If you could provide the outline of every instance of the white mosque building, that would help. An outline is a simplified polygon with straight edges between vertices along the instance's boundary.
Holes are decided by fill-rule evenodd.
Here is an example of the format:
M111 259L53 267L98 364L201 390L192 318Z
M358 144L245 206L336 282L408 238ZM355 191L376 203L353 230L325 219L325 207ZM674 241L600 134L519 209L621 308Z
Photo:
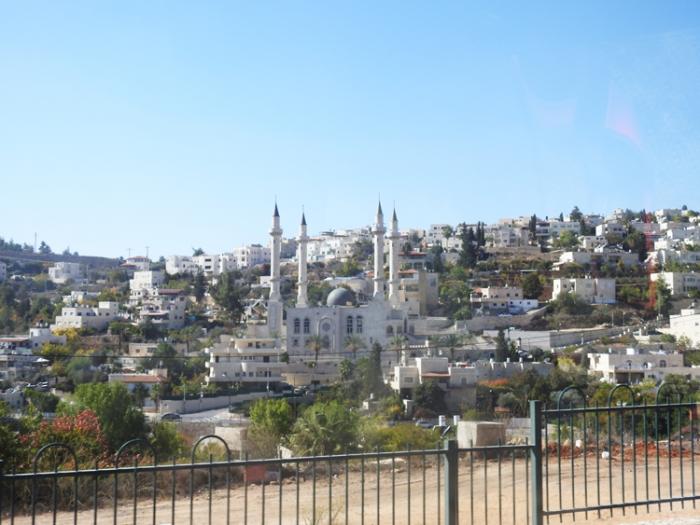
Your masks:
M280 257L282 232L278 208L275 204L271 234L271 284L268 305L268 336L286 339L286 348L290 357L310 354L309 339L313 336L321 336L323 343L323 354L337 354L347 351L346 342L349 336L357 336L363 340L368 350L376 342L385 347L395 335L411 336L426 332L430 324L427 319L410 315L407 303L401 301L400 291L399 264L400 239L397 215L394 210L387 238L389 242L389 280L385 280L384 267L385 226L381 202L377 210L375 223L372 230L374 245L373 297L364 304L353 303L354 296L348 289L340 287L333 290L328 296L326 306L312 306L308 305L307 246L309 240L305 215L302 214L297 253L298 263L298 294L295 308L286 308L286 328L283 324L284 309L280 289Z

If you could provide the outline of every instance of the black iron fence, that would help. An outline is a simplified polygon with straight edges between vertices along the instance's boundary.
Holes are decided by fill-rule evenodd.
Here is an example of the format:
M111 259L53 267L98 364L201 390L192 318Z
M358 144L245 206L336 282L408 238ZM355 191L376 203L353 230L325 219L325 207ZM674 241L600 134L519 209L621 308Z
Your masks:
M530 438L519 444L459 447L454 439L437 449L390 452L377 450L325 456L258 459L234 458L224 440L218 436L204 436L195 443L187 462L162 461L146 441L132 440L119 449L111 465L80 469L74 452L68 445L53 443L38 450L30 472L0 471L0 525L101 523L204 524L430 524L541 524L546 519L569 520L696 505L697 493L695 466L697 404L667 397L664 403L635 404L628 386L618 386L611 393L606 406L588 406L584 394L572 387L561 393L554 407L544 409L540 401L530 401Z

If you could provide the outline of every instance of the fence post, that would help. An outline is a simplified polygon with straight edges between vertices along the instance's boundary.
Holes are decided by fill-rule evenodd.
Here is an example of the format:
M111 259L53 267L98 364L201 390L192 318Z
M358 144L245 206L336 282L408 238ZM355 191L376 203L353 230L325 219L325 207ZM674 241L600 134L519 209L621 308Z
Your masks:
M445 448L444 461L445 482L444 503L445 507L444 511L445 519L445 525L458 525L458 445L456 439L450 439L445 441L444 448Z
M539 400L530 400L529 404L530 422L530 440L531 446L530 450L531 466L531 489L532 525L543 525L543 501L542 494L543 482L542 459L542 402Z

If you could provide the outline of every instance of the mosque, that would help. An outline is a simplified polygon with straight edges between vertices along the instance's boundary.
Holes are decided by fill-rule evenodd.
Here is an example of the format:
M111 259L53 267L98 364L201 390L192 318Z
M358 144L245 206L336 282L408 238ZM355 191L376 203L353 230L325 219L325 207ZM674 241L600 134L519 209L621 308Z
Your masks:
M346 344L348 337L355 336L362 339L367 350L376 342L385 347L395 335L404 335L410 339L431 331L430 319L410 314L408 305L401 297L399 267L400 236L396 211L392 216L390 228L387 235L381 203L379 203L372 232L374 248L373 294L365 304L353 303L353 295L347 288L337 287L329 294L325 306L311 306L308 301L307 256L308 241L306 216L302 213L297 252L298 266L298 293L295 307L286 308L286 327L282 324L285 310L280 290L280 272L282 232L279 211L275 204L272 227L270 231L271 247L270 293L267 306L267 328L269 336L286 340L286 349L290 356L301 356L310 354L309 341L312 336L322 337L323 353L339 353L347 351ZM385 234L389 245L389 278L387 283L384 272L385 256Z

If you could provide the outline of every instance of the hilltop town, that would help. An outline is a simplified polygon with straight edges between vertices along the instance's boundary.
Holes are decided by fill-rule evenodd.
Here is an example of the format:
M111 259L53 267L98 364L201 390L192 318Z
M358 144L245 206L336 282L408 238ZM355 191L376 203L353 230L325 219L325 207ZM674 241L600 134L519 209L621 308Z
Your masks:
M220 432L240 454L276 455L281 447L299 453L330 453L365 442L389 447L393 433L401 432L401 444L431 445L459 419L517 418L526 415L528 398L551 402L550 395L573 383L600 397L615 383L633 384L641 395L650 395L661 382L677 383L685 396L700 391L700 252L700 214L687 207L637 212L619 209L603 216L575 209L555 217L530 216L504 219L495 224L434 224L424 229L400 229L400 209L385 214L380 203L368 227L314 233L312 216L288 217L275 204L267 241L261 224L261 242L214 255L203 250L151 260L143 255L118 260L54 252L44 241L39 248L0 239L0 398L4 417L15 418L35 449L48 437L38 422L74 417L87 409L99 419L107 450L134 436L150 436L174 455L203 432ZM322 447L307 436L298 421L314 412L345 421L344 434L328 436ZM11 432L2 435L4 461L26 461L31 451L19 452ZM105 403L121 407L118 421L106 422Z

